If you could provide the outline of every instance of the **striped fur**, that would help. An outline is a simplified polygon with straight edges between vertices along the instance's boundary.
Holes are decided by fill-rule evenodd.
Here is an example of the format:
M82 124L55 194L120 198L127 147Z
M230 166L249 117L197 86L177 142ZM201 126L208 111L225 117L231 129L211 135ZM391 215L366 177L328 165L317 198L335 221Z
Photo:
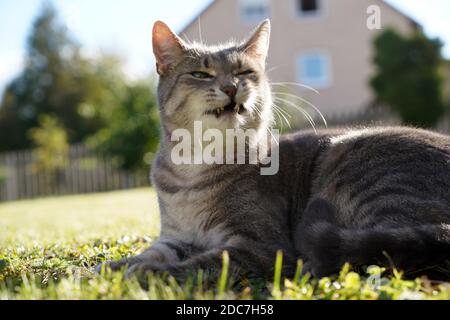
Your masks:
M159 98L162 123L161 147L152 168L152 181L158 193L161 218L161 237L155 244L139 256L107 264L114 270L127 266L127 275L150 272L168 272L181 278L200 268L214 273L221 269L222 253L226 249L230 255L232 272L238 275L249 274L260 276L271 275L277 250L283 250L286 274L293 273L298 258L304 259L315 275L335 273L346 260L356 265L394 263L403 268L415 268L441 262L450 256L450 137L412 128L376 128L324 130L317 133L306 131L282 137L279 145L280 169L275 176L261 176L258 165L174 165L170 156L174 143L170 141L171 132L178 128L192 129L193 121L200 120L209 128L251 128L264 133L272 123L271 94L264 66L270 25L265 21L245 43L210 48L196 44L186 44L161 23L156 26L156 39L168 35L163 46L154 42L160 75ZM245 113L224 119L204 115L205 110L228 103L219 88L228 81L237 86L237 97L245 107ZM210 79L201 82L188 75L197 70L203 70L215 75ZM251 70L251 74L241 76L235 75L241 70ZM254 112L256 104L260 112Z

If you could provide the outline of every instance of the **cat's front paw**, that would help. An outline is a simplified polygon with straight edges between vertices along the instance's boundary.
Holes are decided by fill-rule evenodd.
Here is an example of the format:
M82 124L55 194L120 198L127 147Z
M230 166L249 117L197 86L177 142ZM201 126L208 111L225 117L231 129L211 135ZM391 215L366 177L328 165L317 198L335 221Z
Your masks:
M137 262L133 261L133 260L134 259L125 258L115 261L107 261L98 265L94 268L94 272L98 274L102 274L102 270L110 270L114 272L120 271L121 270L127 268Z
M126 265L125 259L121 259L123 260L115 261L109 261L99 264L94 268L94 272L98 274L101 274L103 270L119 271L120 269Z
M137 277L139 279L144 279L150 274L156 274L161 275L166 273L173 275L174 272L169 267L165 265L152 262L140 262L142 263L137 263L131 266L126 270L125 275L125 279L129 279L133 277Z

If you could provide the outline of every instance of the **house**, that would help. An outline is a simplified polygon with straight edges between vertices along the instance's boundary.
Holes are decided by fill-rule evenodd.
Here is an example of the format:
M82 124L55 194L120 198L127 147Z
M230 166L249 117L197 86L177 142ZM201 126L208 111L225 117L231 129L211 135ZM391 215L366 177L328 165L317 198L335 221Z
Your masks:
M401 33L407 34L420 27L415 21L382 0L215 0L180 33L190 40L200 40L200 34L203 41L212 44L227 40L232 37L244 37L263 19L270 18L272 22L271 50L269 55L268 66L270 79L274 82L296 82L315 88L319 94L309 89L291 85L290 89L319 108L326 117L331 118L346 114L361 113L373 100L373 94L369 85L369 80L374 71L373 62L373 40L380 30L369 28L367 22L371 15L370 9L374 4L380 13L381 30L390 27L397 29ZM279 90L287 90L279 85L275 87Z

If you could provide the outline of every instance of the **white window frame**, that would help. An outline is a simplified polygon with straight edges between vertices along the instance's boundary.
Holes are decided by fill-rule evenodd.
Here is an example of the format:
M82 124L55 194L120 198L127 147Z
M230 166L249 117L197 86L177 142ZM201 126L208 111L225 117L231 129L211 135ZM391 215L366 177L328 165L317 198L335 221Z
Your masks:
M269 0L239 0L238 8L241 21L248 24L253 24L257 23L266 18L270 18L271 8L270 3L272 2ZM249 6L252 2L255 3L259 1L265 3L265 5L267 9L267 15L263 17L257 17L251 18L245 14L243 9L247 6Z
M302 84L307 85L316 89L327 89L331 87L333 80L332 65L332 61L331 56L327 50L321 49L302 50L297 56L296 67L297 81ZM307 59L313 56L320 56L323 62L324 74L321 79L305 79L303 73L304 68Z
M326 1L324 0L316 0L318 3L318 9L316 12L312 13L303 12L299 9L298 4L298 0L292 0L293 11L295 12L295 16L300 19L303 20L307 20L305 21L311 20L322 19L326 14Z

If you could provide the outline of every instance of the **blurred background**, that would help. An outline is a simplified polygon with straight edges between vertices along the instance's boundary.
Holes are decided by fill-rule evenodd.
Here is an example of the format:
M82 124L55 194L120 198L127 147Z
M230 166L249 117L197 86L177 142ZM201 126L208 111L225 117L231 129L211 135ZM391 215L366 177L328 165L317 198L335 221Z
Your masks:
M450 2L446 0L227 0L126 0L107 1L103 0L0 0L0 202L58 195L80 194L149 186L148 171L158 146L159 122L155 91L157 82L151 45L151 32L154 21L163 20L187 41L201 41L210 45L233 38L242 38L263 19L271 18L273 30L268 70L275 98L277 125L283 132L312 127L334 126L407 124L448 133L450 128Z

